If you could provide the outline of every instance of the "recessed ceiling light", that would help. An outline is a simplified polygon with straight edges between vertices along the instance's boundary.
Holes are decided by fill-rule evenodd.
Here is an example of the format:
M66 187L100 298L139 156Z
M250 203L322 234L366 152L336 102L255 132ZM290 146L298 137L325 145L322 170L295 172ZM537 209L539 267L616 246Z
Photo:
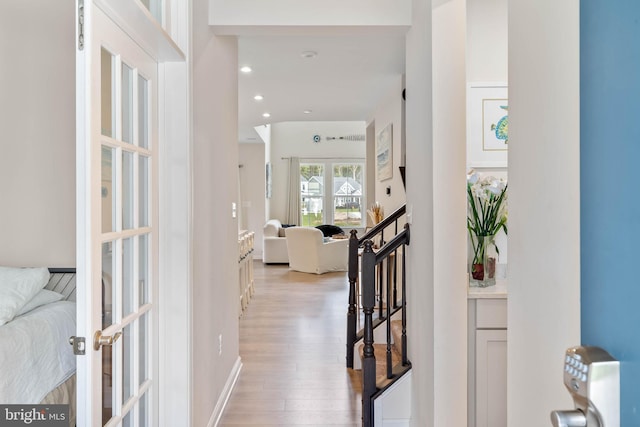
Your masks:
M254 100L259 101L263 100L264 99L262 95L257 94L257 95L254 96Z
M312 112L312 110L307 109L302 112L305 114L311 114Z
M240 68L240 71L244 73L250 73L252 70L252 68L248 66L244 66Z
M310 51L304 51L301 53L301 57L309 59L311 58L315 58L318 54L317 52L308 50Z
M261 115L265 118L269 118L271 116L270 113L266 112Z

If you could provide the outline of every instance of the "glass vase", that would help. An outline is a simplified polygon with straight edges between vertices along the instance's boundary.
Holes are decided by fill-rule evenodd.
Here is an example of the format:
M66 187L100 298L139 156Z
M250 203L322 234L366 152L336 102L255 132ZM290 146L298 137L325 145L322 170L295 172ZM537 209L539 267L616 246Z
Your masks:
M469 266L469 280L470 286L479 287L486 287L495 285L495 280L496 264L498 259L498 255L495 243L495 235L487 236L472 236L471 255L471 260Z

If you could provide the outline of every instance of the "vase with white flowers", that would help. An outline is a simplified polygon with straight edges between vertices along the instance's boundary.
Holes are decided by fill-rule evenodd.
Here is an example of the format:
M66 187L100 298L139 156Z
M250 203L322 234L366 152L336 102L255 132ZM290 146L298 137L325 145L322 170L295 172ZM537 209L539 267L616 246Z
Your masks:
M507 182L502 179L498 179L491 176L484 176L473 170L467 175L467 191L468 205L467 226L471 244L470 277L470 285L484 287L495 284L495 272L496 260L499 250L495 243L495 236L501 229L507 234Z

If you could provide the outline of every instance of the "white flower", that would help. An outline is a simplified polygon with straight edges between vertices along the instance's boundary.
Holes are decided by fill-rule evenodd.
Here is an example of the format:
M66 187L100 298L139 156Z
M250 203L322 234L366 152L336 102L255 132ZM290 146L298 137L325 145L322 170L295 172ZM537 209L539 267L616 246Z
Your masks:
M507 209L506 203L507 199L507 182L502 179L498 179L492 176L484 176L472 170L467 175L468 208L467 227L471 237L474 251L474 260L481 260L484 251L479 243L479 237L484 236L493 235L503 228L506 233Z
M506 187L506 183L502 180L500 180L494 179L487 188L490 191L495 195L499 195L505 188Z
M474 196L481 200L481 201L485 202L489 199L489 195L487 191L486 192L486 187L478 183L473 186L472 189Z
M467 175L467 182L473 185L477 183L479 179L479 174L472 169L469 172Z

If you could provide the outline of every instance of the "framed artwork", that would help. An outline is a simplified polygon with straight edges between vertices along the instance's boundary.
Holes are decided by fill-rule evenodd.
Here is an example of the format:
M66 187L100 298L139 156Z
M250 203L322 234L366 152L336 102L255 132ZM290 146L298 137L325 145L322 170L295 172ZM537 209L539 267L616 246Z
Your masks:
M506 83L470 83L467 90L467 167L507 167L508 142L508 91Z
M266 181L265 179L266 186L265 191L265 195L267 199L271 198L272 194L272 167L270 162L266 163L265 171L265 175Z
M390 123L377 135L376 142L376 155L377 177L379 181L383 181L392 178L393 174L393 146L392 127L392 123Z

